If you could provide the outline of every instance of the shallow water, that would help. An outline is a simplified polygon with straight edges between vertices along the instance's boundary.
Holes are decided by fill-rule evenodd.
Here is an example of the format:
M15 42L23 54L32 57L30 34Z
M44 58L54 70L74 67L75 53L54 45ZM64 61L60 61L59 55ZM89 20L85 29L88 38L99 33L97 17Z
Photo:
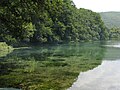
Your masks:
M89 90L89 88L91 84L89 84L90 81L92 81L92 83L94 83L94 80L97 82L96 79L101 79L104 76L105 73L107 73L106 70L108 65L110 68L111 64L105 64L110 62L111 63L111 61L108 60L119 60L120 59L120 48L115 46L120 44L118 42L86 42L86 43L61 44L62 45L34 46L30 48L24 48L15 50L11 53L3 57L0 57L0 87L3 88L5 87L20 88L24 90L64 90L68 88L72 85L73 82L77 83L78 83L73 85L72 90L82 90L82 88L83 88L83 90ZM76 78L78 77L78 80L79 82L77 83L77 81L75 82ZM102 77L99 76L99 72L101 70L101 75ZM79 78L81 78L82 77L82 81L79 81ZM81 83L84 87L81 88L81 85L79 83ZM116 73L113 73L114 71L107 74L113 73L113 74L116 74L117 72ZM113 69L110 70L114 70L116 68L113 66ZM101 81L98 82L96 85L99 85L99 84ZM120 66L116 64L112 64L117 66ZM80 73L80 76L78 77L79 74ZM84 87L88 89L84 89ZM86 85L87 82L89 83ZM95 88L91 89L94 90ZM94 79L94 77L97 77ZM100 69L102 67L102 69ZM82 73L80 73L81 71ZM89 74L90 72L91 74ZM111 74L111 76L113 75ZM76 85L76 87L74 85ZM106 69L103 68L106 68ZM83 82L83 83L80 82ZM96 89L99 90L99 89Z
M30 48L26 48L18 49L14 50L13 52L9 54L4 57L0 57L0 87L2 88L7 87L20 88L24 90L63 90L70 87L74 81L81 71L86 71L90 69L92 69L101 64L101 61L104 55L105 49L105 48L101 46L101 42L87 42L85 43L80 43L62 44L58 45L38 46L34 46Z
M112 43L110 44L109 42L109 45L104 45L108 47L105 54L104 58L102 62L102 64L95 68L91 70L89 70L85 72L81 72L78 77L76 81L77 82L72 83L74 84L67 90L120 90L120 43L116 42L118 43ZM106 59L108 60L105 60Z
M79 75L77 80L72 86L69 90L120 90L120 68L119 70L120 66L120 60L112 61L110 61L106 60L108 61L103 61L101 65L100 65L96 68L92 69L94 70L88 70L90 71L80 73L80 75Z

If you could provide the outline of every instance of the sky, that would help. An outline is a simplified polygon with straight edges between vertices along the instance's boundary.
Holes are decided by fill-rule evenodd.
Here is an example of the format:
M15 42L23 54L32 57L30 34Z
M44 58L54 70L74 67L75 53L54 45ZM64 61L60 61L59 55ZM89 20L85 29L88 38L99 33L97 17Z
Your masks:
M120 0L73 0L73 1L75 4L77 8L82 8L89 9L95 12L101 12L114 11L120 11Z

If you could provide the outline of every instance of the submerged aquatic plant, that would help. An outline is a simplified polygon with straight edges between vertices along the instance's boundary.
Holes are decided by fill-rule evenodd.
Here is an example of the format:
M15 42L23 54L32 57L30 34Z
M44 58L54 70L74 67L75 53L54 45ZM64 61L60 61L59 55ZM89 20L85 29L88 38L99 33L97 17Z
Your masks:
M59 45L54 46L50 46L46 47L47 46L39 47L33 47L30 49L15 50L13 53L9 54L9 56L6 56L2 62L0 62L0 87L11 87L20 88L23 90L60 90L62 89L63 90L71 86L71 85L75 80L81 71L85 71L94 68L100 64L101 64L101 61L104 55L105 48L101 47L100 43L82 43L78 44L64 44L57 46Z

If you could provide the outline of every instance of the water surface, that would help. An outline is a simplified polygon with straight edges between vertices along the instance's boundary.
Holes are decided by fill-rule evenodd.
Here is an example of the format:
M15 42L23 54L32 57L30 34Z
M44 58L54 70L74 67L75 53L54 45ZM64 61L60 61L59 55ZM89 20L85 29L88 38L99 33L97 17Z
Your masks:
M34 46L33 46L30 48L23 48L15 50L11 53L3 57L0 57L0 88L16 88L24 90L64 90L70 87L72 84L74 82L81 71L86 71L94 68L101 64L104 54L106 50L104 46L102 45L105 43L101 42L87 42L85 43L72 43L68 44L52 45L38 46L40 45Z
M69 88L69 90L120 90L120 43L118 42L108 42L105 46L107 47L102 63L102 64L95 68L91 70L89 70L86 72L81 72L78 77L77 81L73 83L72 87Z
M101 65L96 68L92 69L94 70L88 70L90 71L80 73L80 75L79 75L77 80L69 90L120 90L120 68L119 70L120 66L120 60L112 61L110 61L106 60L108 61L103 61Z

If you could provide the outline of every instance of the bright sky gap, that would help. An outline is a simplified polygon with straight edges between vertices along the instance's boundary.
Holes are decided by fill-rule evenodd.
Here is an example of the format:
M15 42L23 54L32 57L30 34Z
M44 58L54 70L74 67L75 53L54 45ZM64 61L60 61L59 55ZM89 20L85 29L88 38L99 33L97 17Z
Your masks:
M75 4L77 8L82 8L89 9L96 12L101 12L114 11L120 11L120 0L73 0L73 1Z

